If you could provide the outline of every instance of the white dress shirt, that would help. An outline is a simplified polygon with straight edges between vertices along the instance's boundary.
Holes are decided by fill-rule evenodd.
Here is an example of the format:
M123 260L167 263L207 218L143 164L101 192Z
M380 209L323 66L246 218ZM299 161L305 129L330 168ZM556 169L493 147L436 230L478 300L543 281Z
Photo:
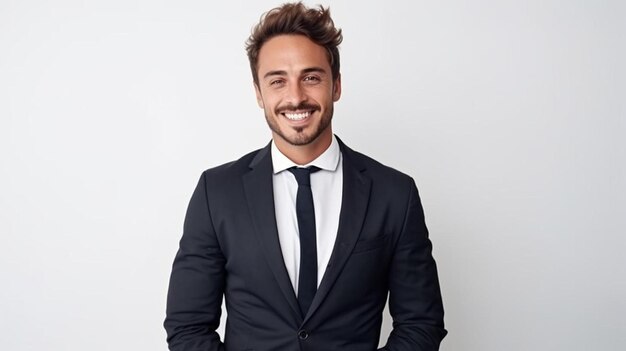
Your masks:
M272 141L271 152L273 167L273 189L276 220L280 244L285 265L297 296L299 276L300 256L300 245L298 224L296 210L296 200L298 185L294 175L286 169L295 166L304 167L315 166L321 169L311 175L311 187L315 212L317 255L317 280L318 288L326 269L335 243L337 234L342 200L343 176L342 157L338 143L334 135L332 141L328 149L317 158L306 165L297 165L280 152Z

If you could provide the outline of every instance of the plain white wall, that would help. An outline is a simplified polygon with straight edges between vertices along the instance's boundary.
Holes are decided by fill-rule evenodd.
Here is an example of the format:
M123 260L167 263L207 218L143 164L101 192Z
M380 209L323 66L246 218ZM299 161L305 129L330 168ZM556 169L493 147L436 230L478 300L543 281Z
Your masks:
M476 1L437 2L411 1L330 1L336 24L345 30L342 48L343 97L336 106L334 129L349 145L413 176L418 182L437 259L450 334L441 346L443 351L562 350L626 350L626 254L626 141L625 4L620 1ZM231 160L268 142L270 135L255 101L243 43L262 12L278 5L280 1L230 2L188 1L1 1L0 8L0 343L5 350L165 350L164 315L167 285L187 203L202 170Z

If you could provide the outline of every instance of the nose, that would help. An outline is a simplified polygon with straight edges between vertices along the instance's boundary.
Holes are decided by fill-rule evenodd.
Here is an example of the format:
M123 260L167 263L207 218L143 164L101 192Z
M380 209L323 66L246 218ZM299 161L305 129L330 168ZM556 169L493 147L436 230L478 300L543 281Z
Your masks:
M285 101L293 105L293 106L297 106L301 103L307 99L305 92L302 86L297 82L295 82L291 84L290 83L286 92Z

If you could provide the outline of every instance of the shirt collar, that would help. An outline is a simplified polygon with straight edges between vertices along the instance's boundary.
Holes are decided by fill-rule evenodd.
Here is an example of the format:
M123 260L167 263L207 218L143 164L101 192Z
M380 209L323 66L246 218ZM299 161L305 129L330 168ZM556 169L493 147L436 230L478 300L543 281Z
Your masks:
M279 151L273 140L271 144L271 152L273 167L273 173L276 174L294 166L301 167L315 166L321 169L333 172L338 168L341 155L340 148L335 136L333 134L331 145L319 156L316 159L305 165L299 165L295 163Z

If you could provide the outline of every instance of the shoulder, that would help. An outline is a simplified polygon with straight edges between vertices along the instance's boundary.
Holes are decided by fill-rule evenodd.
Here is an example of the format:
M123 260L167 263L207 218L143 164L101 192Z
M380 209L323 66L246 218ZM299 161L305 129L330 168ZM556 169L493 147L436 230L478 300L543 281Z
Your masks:
M421 203L418 189L414 180L412 177L396 169L386 165L366 155L346 147L342 151L344 162L344 178L346 170L350 173L350 168L357 171L359 175L351 179L359 179L363 182L369 182L370 205L374 208L376 212L391 214L405 214L408 208L413 205Z
M255 150L243 156L236 160L229 162L207 169L202 173L202 177L206 182L213 183L223 184L238 178L249 171L251 165L258 159L269 153L269 147L266 147Z
M408 175L396 169L386 165L364 154L354 150L342 143L341 144L341 148L344 159L349 165L368 175L373 181L392 185L394 184L406 186L408 184L413 183L413 179Z

